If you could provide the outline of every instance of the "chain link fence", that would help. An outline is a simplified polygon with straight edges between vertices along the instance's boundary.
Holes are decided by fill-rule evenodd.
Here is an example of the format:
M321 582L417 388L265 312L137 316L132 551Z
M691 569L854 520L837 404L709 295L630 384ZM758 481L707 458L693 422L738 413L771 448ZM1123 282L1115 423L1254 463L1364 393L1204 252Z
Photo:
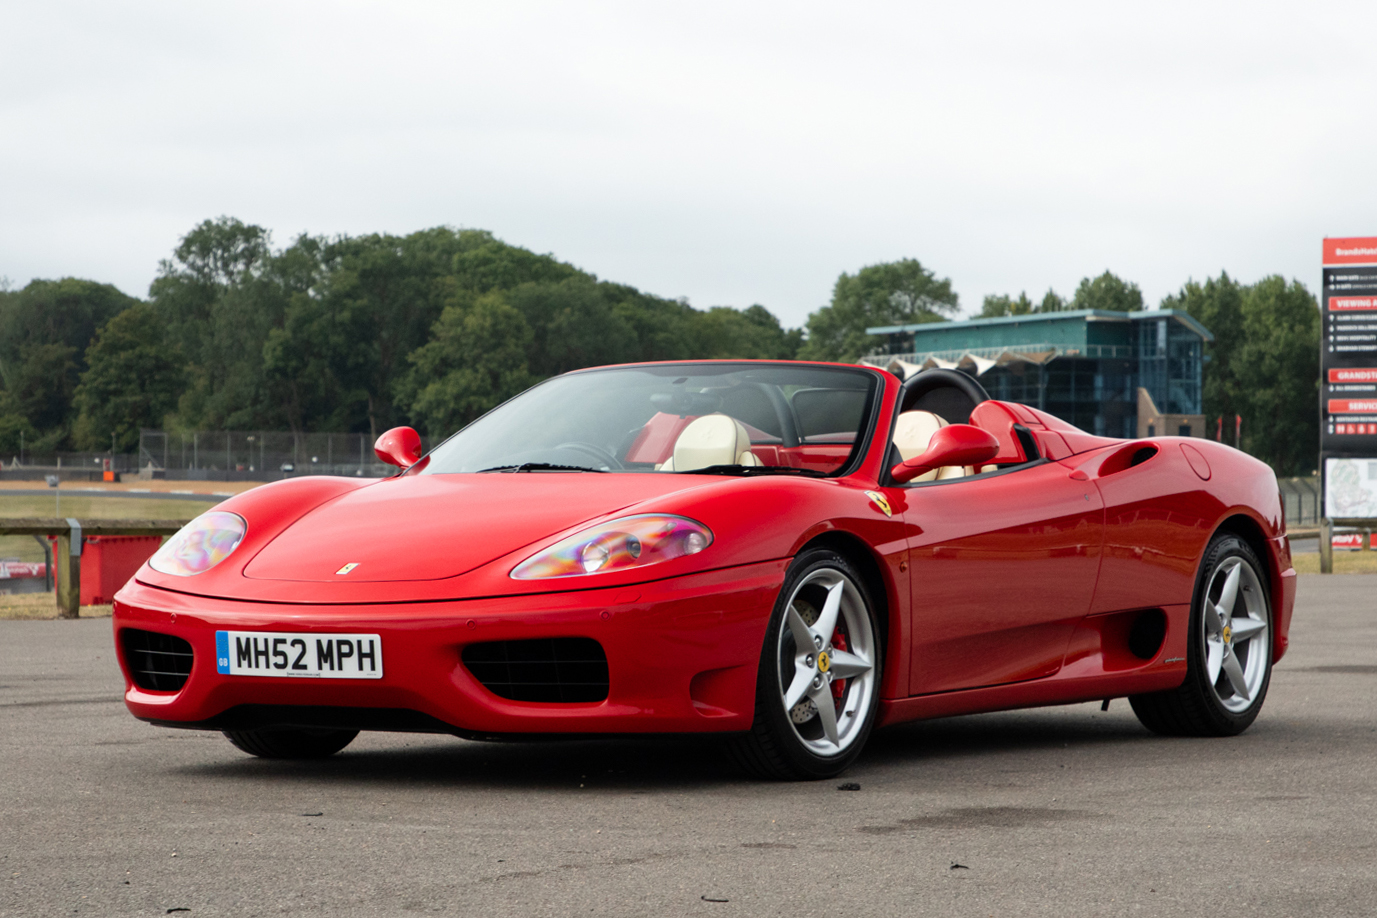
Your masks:
M1318 526L1322 513L1322 500L1318 475L1308 477L1286 478L1277 479L1282 498L1284 511L1288 526Z
M64 452L0 457L0 478L40 479L53 474L64 480L101 480L107 471L126 477L136 476L158 479L224 481L252 480L267 481L302 475L334 475L356 477L381 477L395 470L376 458L370 435L361 433L297 433L278 431L206 431L186 432L142 430L137 453L91 452ZM423 437L424 448L434 445Z

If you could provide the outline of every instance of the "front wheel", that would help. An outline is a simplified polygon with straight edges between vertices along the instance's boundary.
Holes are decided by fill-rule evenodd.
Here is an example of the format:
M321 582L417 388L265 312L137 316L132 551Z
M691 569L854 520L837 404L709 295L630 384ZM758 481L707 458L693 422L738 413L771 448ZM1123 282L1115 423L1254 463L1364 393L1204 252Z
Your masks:
M1257 718L1269 685L1272 658L1271 609L1262 564L1247 542L1229 533L1214 536L1204 554L1187 640L1187 676L1177 689L1129 697L1132 708L1145 727L1159 734L1186 736L1227 736L1240 734Z
M317 728L301 728L281 727L236 731L224 731L224 735L239 749L254 756L275 759L303 759L324 758L339 752L358 735L358 731Z
M878 707L881 666L881 645L874 607L858 574L844 557L827 549L803 552L790 567L765 636L758 677L754 723L750 732L733 740L733 755L746 770L760 777L791 780L832 778L855 761L872 729Z

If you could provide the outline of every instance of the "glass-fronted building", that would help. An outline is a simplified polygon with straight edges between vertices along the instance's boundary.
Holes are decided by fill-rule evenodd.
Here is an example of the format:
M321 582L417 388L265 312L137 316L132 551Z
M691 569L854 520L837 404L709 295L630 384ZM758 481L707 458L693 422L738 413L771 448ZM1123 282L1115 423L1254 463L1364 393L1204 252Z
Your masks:
M1120 437L1163 435L1207 436L1201 402L1204 344L1213 340L1209 331L1188 314L1173 309L1127 313L1087 310L870 328L867 333L884 337L886 346L862 361L906 374L932 365L960 369L978 378L993 398L1023 403L1045 410L1097 435Z

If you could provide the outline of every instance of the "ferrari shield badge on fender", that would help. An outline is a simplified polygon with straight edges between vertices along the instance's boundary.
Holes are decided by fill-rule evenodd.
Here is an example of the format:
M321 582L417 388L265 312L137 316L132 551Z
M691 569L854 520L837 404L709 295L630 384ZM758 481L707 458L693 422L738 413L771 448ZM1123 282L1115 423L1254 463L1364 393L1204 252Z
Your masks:
M352 562L345 565L336 572L336 575L347 575L359 565L355 562Z
M877 507L888 517L892 517L892 510L886 498L877 491L868 490L864 492Z

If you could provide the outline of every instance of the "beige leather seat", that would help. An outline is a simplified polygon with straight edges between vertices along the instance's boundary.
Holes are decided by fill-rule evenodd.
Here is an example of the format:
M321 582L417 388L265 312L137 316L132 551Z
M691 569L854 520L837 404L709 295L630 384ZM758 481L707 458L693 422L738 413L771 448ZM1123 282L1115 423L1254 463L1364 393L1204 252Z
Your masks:
M735 419L720 413L700 417L691 422L677 437L671 458L661 465L658 470L684 472L716 465L757 466L761 464L750 450L750 437L743 424Z
M933 413L920 410L901 412L896 422L893 441L903 460L908 460L921 455L926 451L933 435L948 424L944 419ZM944 467L931 470L911 480L917 482L922 481L943 480L962 477L969 473L964 467Z

